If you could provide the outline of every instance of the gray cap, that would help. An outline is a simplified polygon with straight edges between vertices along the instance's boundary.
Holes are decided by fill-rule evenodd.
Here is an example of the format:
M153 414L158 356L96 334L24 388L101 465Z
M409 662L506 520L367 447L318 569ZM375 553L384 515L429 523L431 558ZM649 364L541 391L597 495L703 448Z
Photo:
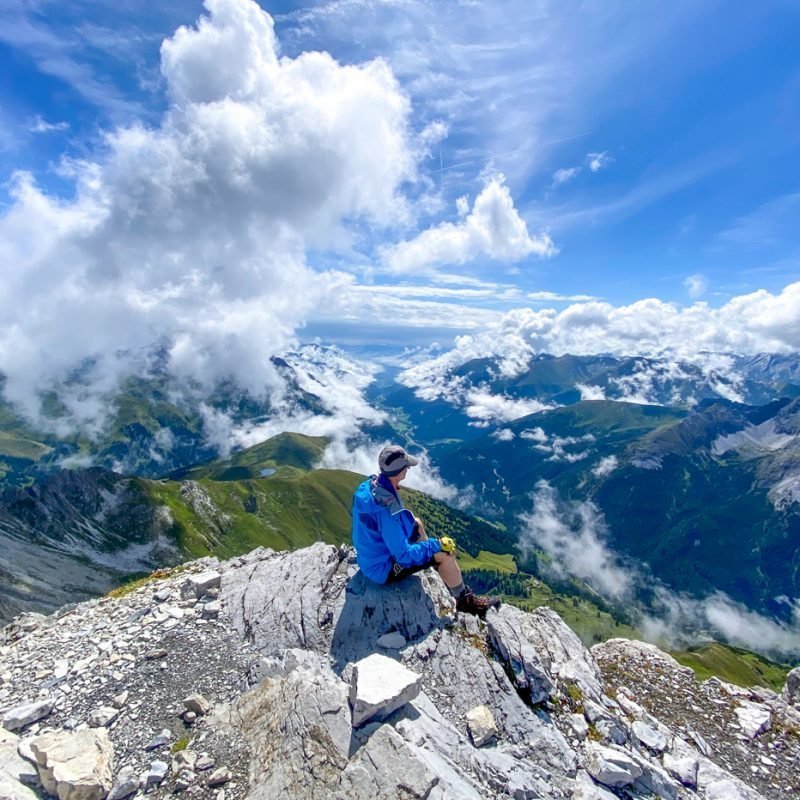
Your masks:
M380 470L384 475L391 476L398 474L405 468L410 466L414 466L419 463L418 459L407 454L404 448L398 445L389 445L380 452L378 460Z

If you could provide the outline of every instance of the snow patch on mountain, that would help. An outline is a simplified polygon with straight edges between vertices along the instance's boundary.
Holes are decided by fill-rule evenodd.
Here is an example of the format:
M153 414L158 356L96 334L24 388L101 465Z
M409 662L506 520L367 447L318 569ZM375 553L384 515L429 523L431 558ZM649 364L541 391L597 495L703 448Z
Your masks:
M737 432L717 437L711 446L712 453L716 456L720 456L732 450L737 452L741 458L755 458L769 452L773 452L784 449L798 442L799 436L781 432L776 429L776 420L772 418L758 425L750 425Z

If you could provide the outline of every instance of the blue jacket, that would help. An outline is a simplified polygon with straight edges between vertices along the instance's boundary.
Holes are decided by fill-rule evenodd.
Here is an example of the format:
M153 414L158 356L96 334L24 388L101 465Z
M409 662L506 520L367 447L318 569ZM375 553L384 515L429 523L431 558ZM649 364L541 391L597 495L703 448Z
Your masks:
M370 579L381 584L387 581L393 560L405 568L427 563L441 548L438 538L414 543L409 541L414 531L415 519L412 513L403 507L402 502L389 481L381 476L373 476L359 485L354 494L352 514L352 536L360 569Z

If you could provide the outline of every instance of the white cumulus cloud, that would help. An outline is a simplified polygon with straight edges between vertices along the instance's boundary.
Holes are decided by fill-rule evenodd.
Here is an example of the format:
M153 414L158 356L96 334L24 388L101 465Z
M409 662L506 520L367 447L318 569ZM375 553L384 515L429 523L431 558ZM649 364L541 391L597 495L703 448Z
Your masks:
M414 177L417 148L408 128L409 103L385 61L342 66L326 53L305 52L294 58L280 57L271 17L251 0L206 0L207 14L162 43L161 69L171 103L155 126L136 123L106 132L103 148L79 161L63 161L60 174L76 188L72 200L52 196L27 173L16 173L10 185L11 202L0 218L0 260L13 266L0 286L0 370L7 376L6 396L34 415L39 409L39 392L80 365L93 389L76 398L71 410L77 419L94 419L104 411L103 394L114 389L126 374L146 369L143 351L156 343L165 349L170 373L206 385L231 376L256 393L280 383L267 358L293 342L295 328L342 282L336 274L313 272L305 262L306 249L331 247L342 241L346 219L388 224L407 215L399 186Z
M533 254L542 258L553 256L558 251L547 233L531 236L525 222L519 214L502 176L491 178L476 198L471 210L466 214L464 202L460 200L458 208L461 219L458 223L445 222L427 229L414 238L385 249L384 256L386 266L394 273L406 273L434 272L439 266L460 265L484 257L497 261L514 262Z

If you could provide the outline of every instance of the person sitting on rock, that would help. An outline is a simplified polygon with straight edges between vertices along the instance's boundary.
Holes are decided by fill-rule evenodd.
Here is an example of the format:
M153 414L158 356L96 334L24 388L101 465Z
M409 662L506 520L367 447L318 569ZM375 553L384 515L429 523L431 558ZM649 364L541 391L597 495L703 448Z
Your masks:
M409 467L418 465L418 459L406 453L403 447L391 444L381 451L378 458L380 473L372 476L359 485L354 494L352 536L359 566L366 577L379 584L393 584L412 574L431 567L436 569L456 601L456 610L484 617L488 609L500 605L499 598L476 595L464 584L461 571L456 559L456 547L452 537L428 538L421 520L404 507L397 488L406 475Z

